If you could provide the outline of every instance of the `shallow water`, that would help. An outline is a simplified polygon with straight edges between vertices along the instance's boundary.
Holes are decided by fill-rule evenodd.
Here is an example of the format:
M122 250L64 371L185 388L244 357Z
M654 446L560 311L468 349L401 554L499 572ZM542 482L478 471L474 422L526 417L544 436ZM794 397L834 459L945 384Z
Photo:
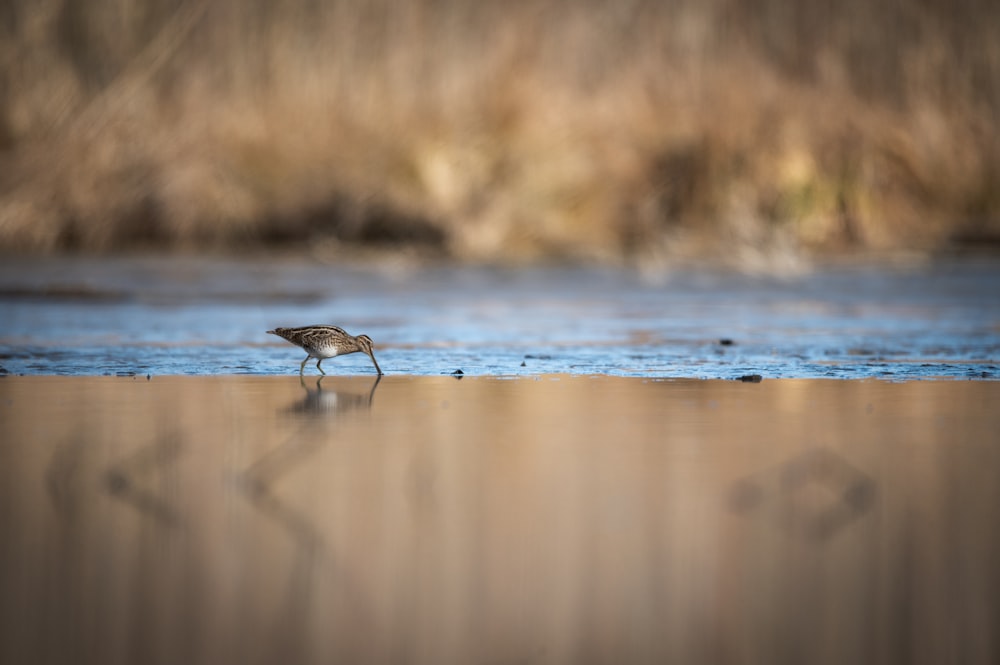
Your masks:
M528 378L452 377L262 377L5 377L0 380L0 657L2 663L461 663L995 663L1000 655L1000 529L998 381L683 381L562 375Z
M264 331L273 327L331 323L374 338L380 365L389 374L441 375L461 370L468 375L596 374L651 377L732 378L755 373L767 378L998 378L1000 369L1000 263L985 261L952 261L910 268L829 268L790 278L758 277L708 271L676 273L647 280L633 272L576 268L497 269L464 267L419 268L380 264L365 268L286 260L120 257L102 258L5 259L0 266L0 369L11 374L127 375L206 374L295 374L303 353ZM366 356L356 355L325 362L324 369L341 374L368 374L373 370Z

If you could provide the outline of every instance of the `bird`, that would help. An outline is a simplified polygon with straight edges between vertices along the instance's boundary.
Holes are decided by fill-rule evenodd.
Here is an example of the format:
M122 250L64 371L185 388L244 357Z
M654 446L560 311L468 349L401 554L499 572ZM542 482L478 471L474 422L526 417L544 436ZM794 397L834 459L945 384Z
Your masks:
M373 341L366 335L352 336L339 327L330 325L313 325L301 327L289 328L279 327L265 332L276 335L304 349L308 354L299 367L301 376L307 361L311 358L317 358L317 369L325 376L320 364L325 359L361 351L370 357L379 376L383 374L373 354Z

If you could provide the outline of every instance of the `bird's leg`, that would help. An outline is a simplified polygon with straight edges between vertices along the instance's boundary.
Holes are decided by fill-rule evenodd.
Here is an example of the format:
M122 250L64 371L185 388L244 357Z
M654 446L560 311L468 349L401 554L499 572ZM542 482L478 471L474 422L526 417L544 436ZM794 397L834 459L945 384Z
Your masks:
M300 375L302 375L304 371L304 367L306 363L310 358L311 356L307 355L307 356L302 362L300 366Z
M322 374L325 376L326 373L321 369L321 366L322 358L321 358L317 360L317 368L320 372Z

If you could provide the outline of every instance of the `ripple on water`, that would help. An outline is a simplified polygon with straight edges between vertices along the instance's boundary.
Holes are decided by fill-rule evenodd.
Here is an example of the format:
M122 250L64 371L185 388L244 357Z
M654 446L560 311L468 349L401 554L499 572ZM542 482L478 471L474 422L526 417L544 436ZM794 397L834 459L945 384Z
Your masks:
M710 273L674 275L661 284L648 284L632 273L568 268L509 269L429 268L398 276L357 268L186 259L179 268L166 261L119 260L79 261L53 259L0 269L0 368L15 374L96 374L126 372L165 374L294 374L302 357L298 349L266 337L264 331L280 323L334 323L376 339L376 355L389 373L436 375L462 369L466 374L527 375L555 373L714 378L759 374L767 378L792 377L995 378L1000 339L1000 266L978 264L952 265L918 271L822 271L789 281ZM339 374L366 374L370 369L362 356L347 356L328 363Z

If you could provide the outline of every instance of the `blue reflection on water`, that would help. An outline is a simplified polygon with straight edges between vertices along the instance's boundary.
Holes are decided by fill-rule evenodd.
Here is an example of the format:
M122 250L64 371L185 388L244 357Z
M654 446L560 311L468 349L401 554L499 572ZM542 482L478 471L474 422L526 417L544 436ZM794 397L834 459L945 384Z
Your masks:
M988 261L943 263L916 269L826 269L788 280L706 271L671 274L651 282L632 272L576 268L507 269L455 267L422 268L338 267L305 262L152 258L7 260L0 269L0 368L13 374L288 374L297 372L303 352L263 332L276 325L337 324L356 334L366 333L376 341L376 354L386 373L523 375L556 373L722 378L758 373L766 377L907 378L1000 378L1000 264ZM372 372L366 356L353 355L326 362L324 369L347 375Z

